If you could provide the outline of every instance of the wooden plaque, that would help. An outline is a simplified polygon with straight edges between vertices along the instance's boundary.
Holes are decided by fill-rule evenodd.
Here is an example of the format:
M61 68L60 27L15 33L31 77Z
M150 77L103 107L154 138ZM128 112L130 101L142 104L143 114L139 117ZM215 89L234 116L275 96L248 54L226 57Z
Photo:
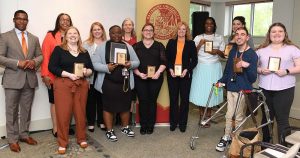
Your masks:
M242 68L238 68L236 67L237 63L241 61L241 59L239 58L234 58L234 66L233 64L234 69L233 69L235 73L242 73L243 72L243 68L241 67Z
M213 50L213 42L211 41L206 41L204 45L204 52L212 52Z
M181 76L182 74L182 65L178 64L175 64L174 67L174 72L175 76Z
M148 78L152 78L155 74L155 66L147 66L147 76Z
M269 57L268 65L268 69L273 72L278 71L280 68L281 58L279 57Z
M83 71L84 67L84 64L82 63L74 63L74 74L79 77L84 77Z
M225 47L224 54L225 58L228 58L230 52L233 46L232 44L227 44Z
M119 52L116 53L117 57L117 62L116 63L121 65L125 65L126 59L126 53L117 53Z

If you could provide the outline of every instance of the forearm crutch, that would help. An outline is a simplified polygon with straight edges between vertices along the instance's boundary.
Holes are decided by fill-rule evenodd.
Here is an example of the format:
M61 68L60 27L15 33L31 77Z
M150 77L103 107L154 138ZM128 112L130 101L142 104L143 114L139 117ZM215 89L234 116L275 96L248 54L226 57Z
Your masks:
M199 137L199 133L201 128L211 121L212 119L216 117L221 110L227 105L227 101L222 104L222 105L210 118L206 119L205 119L208 107L213 93L214 87L216 87L221 88L225 86L225 84L223 83L214 83L211 88L209 95L204 112L203 116L199 119L198 123L198 127L196 131L192 137L191 138L190 143L190 147L193 151L195 148L195 139L198 139Z

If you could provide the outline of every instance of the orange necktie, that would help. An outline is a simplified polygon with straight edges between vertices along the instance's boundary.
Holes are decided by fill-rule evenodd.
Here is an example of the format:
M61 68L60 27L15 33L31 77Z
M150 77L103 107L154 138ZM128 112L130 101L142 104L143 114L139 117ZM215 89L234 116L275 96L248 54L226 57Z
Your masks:
M27 47L25 36L24 37L24 32L22 32L22 50L24 54L25 58L26 57L28 52Z

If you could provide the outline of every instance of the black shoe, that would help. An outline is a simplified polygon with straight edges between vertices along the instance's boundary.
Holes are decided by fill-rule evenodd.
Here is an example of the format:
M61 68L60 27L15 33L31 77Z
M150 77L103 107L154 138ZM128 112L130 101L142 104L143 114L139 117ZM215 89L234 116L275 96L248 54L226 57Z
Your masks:
M52 128L52 135L55 137L57 137L57 132L54 132Z
M185 132L186 130L186 126L179 126L180 132Z
M145 127L141 127L140 129L140 133L141 135L145 135L147 132L146 128Z
M69 135L74 135L75 133L75 132L71 127L69 130Z
M155 128L151 127L147 129L146 133L148 134L152 134L154 130L154 129Z
M94 126L88 126L88 131L90 132L94 132L95 129Z
M172 125L170 127L170 131L175 131L175 130L177 127L178 126Z

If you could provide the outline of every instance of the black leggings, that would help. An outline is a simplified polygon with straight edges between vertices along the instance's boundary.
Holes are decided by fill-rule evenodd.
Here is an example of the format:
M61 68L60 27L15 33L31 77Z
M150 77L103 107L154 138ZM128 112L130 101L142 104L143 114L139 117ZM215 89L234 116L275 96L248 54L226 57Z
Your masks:
M278 141L283 131L290 126L289 123L289 116L291 107L293 102L294 96L295 87L294 87L283 90L278 91L274 91L268 90L263 89L263 92L266 98L266 104L267 104L270 111L270 119L273 120L275 116L277 123L278 137ZM265 142L269 142L271 138L268 126L266 126L262 128L263 134L263 141ZM263 112L262 124L267 122L266 117L264 111Z

